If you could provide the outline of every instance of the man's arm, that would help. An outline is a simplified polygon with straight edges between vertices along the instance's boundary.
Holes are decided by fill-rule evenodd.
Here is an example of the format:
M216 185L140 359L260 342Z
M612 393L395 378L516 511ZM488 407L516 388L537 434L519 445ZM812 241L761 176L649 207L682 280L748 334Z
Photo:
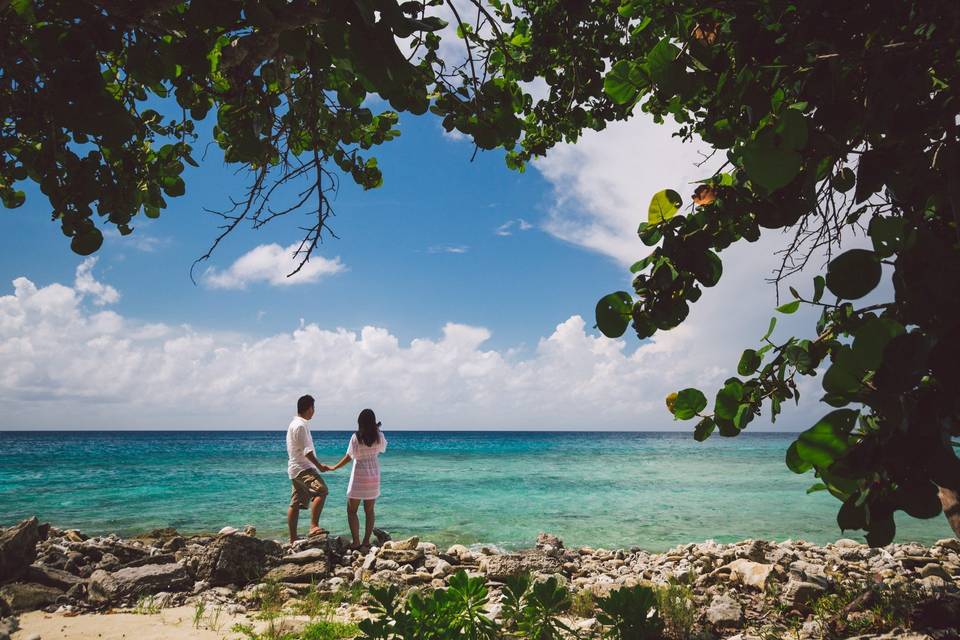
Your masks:
M330 467L319 462L315 455L313 451L306 451L305 456L311 463L315 465L317 469L321 472L329 471Z

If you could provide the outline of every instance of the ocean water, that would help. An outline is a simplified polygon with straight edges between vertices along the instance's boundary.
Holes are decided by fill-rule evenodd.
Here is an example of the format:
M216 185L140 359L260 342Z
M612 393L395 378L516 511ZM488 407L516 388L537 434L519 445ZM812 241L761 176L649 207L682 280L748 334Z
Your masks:
M822 543L843 537L834 520L839 503L826 493L804 494L814 477L793 475L784 465L783 456L793 434L760 433L696 443L688 433L506 432L388 432L389 449L382 457L382 494L377 503L377 524L397 536L416 535L439 544L492 544L509 549L530 546L540 530L558 534L567 544L611 548L636 546L655 551L707 539L728 542L747 538L802 539ZM283 538L290 487L286 475L285 432L0 432L0 526L35 514L57 526L74 527L89 533L119 532L124 535L170 525L186 533L215 531L223 526L253 524L261 536ZM331 491L320 523L335 533L346 533L345 494L350 467L324 475ZM952 535L943 517L922 521L897 513L898 541L930 542ZM313 430L319 461L332 464L344 454L350 433ZM301 533L306 531L308 514L301 511Z

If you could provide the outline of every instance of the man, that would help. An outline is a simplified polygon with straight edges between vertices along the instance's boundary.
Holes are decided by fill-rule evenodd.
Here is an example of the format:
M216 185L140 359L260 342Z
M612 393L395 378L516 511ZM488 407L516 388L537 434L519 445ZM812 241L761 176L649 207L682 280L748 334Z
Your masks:
M309 502L311 509L311 517L310 536L326 533L319 525L319 517L329 490L319 473L328 471L329 467L319 462L316 457L308 422L314 416L314 400L309 394L298 398L297 414L288 427L286 438L288 457L288 475L292 483L292 494L287 516L290 539L291 544L297 539L297 530L299 510L307 507Z

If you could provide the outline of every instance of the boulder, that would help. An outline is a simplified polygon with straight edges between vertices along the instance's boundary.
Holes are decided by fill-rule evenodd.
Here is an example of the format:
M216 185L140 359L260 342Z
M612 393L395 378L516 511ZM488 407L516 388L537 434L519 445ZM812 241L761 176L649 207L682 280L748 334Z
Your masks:
M391 540L390 534L384 530L379 528L374 528L373 533L376 540L377 546L383 546L387 542Z
M949 573L938 563L935 562L924 565L920 570L921 577L926 578L932 576L936 576L948 581L952 579Z
M394 550L404 550L408 551L413 550L417 550L420 541L418 536L414 536L403 540L397 540L391 541L389 547Z
M811 602L827 591L821 584L813 582L807 582L791 578L785 586L781 596L783 603L787 606L792 608L801 607Z
M40 525L35 516L11 527L0 530L0 583L15 579L21 575L34 561L36 557L36 548L40 538Z
M283 563L306 564L320 560L327 561L327 554L325 550L317 548L311 548L291 554L282 558Z
M13 613L20 613L40 609L55 603L57 599L64 595L64 591L50 586L33 583L13 583L0 587L0 596L9 606Z
M488 580L503 582L506 578L524 573L532 573L556 574L562 572L562 565L558 559L538 553L533 554L504 554L484 557L480 565L480 570L486 573Z
M743 615L743 611L742 607L733 597L728 594L722 594L714 597L706 611L706 616L708 621L715 626L720 627L726 627L735 626L739 624Z
M538 547L550 546L557 549L563 549L563 543L561 539L553 534L545 533L540 533L537 538L536 545Z
M177 563L162 564L123 568L111 573L101 570L95 571L90 577L87 588L89 600L94 603L116 602L153 594L163 591L174 592L189 590L194 584L184 565Z
M735 583L741 584L761 590L765 589L776 565L764 564L745 559L739 559L729 563L723 567L729 569L730 573L730 580Z
M24 580L30 582L44 585L67 591L73 586L84 582L84 580L68 572L49 567L37 565L32 565L26 569L24 576Z
M269 571L263 578L264 581L292 583L308 583L312 581L318 581L326 577L329 573L329 568L325 559L303 564L289 563L289 562L282 564Z
M229 584L243 585L258 580L270 567L278 562L282 554L282 548L278 542L259 539L241 534L230 534L217 537L208 545L199 561L197 568L197 578L209 582L211 586L221 586Z
M400 564L412 564L424 558L424 554L422 550L414 549L398 549L391 547L389 548L383 548L377 553L378 558L385 560L391 560Z

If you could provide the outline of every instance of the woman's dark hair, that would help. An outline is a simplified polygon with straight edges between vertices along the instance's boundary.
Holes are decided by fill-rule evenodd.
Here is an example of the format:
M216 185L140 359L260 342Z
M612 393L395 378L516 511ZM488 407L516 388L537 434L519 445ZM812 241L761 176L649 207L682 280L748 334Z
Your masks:
M359 441L366 446L372 446L377 443L380 439L379 429L382 424L376 420L375 413L370 409L363 409L358 416L358 425L357 436Z

